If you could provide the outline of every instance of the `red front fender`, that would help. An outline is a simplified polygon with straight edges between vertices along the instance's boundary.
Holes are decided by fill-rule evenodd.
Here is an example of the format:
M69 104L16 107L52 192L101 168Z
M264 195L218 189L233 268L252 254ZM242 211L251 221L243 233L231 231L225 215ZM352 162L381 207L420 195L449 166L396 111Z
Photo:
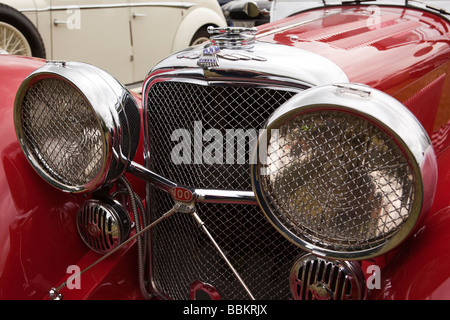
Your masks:
M438 159L439 174L437 192L433 206L425 221L424 225L397 254L381 272L382 283L381 288L372 290L369 298L376 299L412 300L439 299L450 300L450 274L449 270L450 260L450 199L449 195L450 185L450 150L448 148L439 154Z
M51 288L57 286L73 274L69 266L78 266L81 270L100 257L85 246L78 234L75 222L75 215L81 203L85 200L84 196L64 193L47 184L30 166L22 151L16 136L13 121L13 105L17 89L27 75L43 65L46 61L4 55L0 56L0 170L0 299L46 299ZM64 289L64 299L106 298L139 298L137 279L136 254L133 246L128 246L102 264L98 265L81 277L80 288ZM137 153L142 155L142 150Z

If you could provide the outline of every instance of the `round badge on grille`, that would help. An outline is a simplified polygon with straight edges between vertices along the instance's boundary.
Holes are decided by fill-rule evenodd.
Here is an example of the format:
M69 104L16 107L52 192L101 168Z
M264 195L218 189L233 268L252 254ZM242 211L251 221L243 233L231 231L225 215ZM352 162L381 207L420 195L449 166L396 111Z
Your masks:
M294 264L291 270L290 277L290 286L292 295L295 300L359 300L365 298L365 291L364 274L359 264L355 262L329 260L318 257L311 254L307 254L300 257Z

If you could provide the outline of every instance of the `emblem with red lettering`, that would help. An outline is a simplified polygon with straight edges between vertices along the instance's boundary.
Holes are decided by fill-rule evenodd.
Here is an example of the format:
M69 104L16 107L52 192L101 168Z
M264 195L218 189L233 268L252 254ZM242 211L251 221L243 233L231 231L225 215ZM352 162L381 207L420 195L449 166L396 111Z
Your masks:
M171 189L171 193L175 201L186 202L191 202L193 199L193 195L191 191L185 188L180 187L176 187Z

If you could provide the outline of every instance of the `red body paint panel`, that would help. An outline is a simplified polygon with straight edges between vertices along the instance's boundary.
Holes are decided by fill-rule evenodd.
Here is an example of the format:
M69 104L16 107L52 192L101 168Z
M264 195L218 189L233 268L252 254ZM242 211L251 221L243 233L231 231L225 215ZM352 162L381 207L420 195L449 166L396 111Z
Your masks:
M448 134L450 130L450 81L448 76L450 65L449 21L429 12L410 8L380 6L379 19L374 21L366 6L344 6L310 10L286 19L259 27L258 40L294 47L321 55L332 61L345 72L350 82L364 84L388 93L403 103L413 112L429 133L438 156L438 187L433 206L420 230L394 252L377 258L375 262L382 267L382 287L369 292L370 299L450 299L450 273L447 268L450 263L450 200L448 194L450 187L450 152ZM75 214L79 206L87 198L61 192L44 182L30 166L21 149L15 133L13 121L13 105L17 88L27 75L46 62L39 60L0 55L0 150L1 156L0 171L4 178L0 179L0 299L46 299L49 290L68 279L67 267L71 265L86 267L100 257L85 246L78 234L75 223ZM82 290L63 289L66 299L140 299L137 281L136 247L128 244L120 252L94 268L83 279ZM145 184L136 178L128 176L138 194L144 195ZM143 164L142 136L135 161ZM190 195L180 195L180 200L190 201Z
M75 216L80 204L86 200L84 196L65 193L47 184L32 168L25 157L16 136L13 121L13 106L16 92L21 83L31 72L44 65L45 61L34 59L4 55L0 55L0 156L0 206L0 299L46 299L51 288L57 286L70 275L67 271L68 266L76 265L82 268L88 265L86 261L92 262L100 256L88 249L79 236L75 222ZM121 253L111 258L107 264L93 270L90 277L83 277L81 287L85 290L72 290L65 296L69 299L86 299L94 292L96 298L117 298L140 297L136 276L136 254L129 248L125 248ZM115 290L103 293L102 287L107 286L108 282L115 283ZM134 178L130 179L142 196L144 189L144 183L137 184ZM136 159L142 163L142 145Z
M317 9L296 15L286 20L265 25L259 28L259 40L292 46L324 56L335 63L345 72L351 83L361 83L388 93L403 103L440 77L447 88L450 84L447 76L450 58L449 22L444 19L431 13L415 9L407 9L399 7L379 7L379 19L375 25L366 7L350 6L352 7L333 7L325 9ZM428 109L428 103L409 104L410 109L424 125L431 136L433 130L438 130L447 123L449 116L447 107L450 100L449 92L445 91L440 99L439 108L436 118L429 120L430 115L434 116L435 112ZM437 87L435 94L441 94Z

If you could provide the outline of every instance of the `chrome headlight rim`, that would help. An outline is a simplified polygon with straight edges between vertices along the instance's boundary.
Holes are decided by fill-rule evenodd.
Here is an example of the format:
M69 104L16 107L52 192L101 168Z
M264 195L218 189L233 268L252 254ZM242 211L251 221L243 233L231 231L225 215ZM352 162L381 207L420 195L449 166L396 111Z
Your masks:
M137 147L137 143L132 141L137 139L139 142L139 136L132 135L126 112L126 104L132 102L132 113L139 113L137 103L129 92L114 78L104 71L91 65L79 62L48 61L45 65L31 73L23 82L17 91L14 107L14 123L18 140L27 159L36 172L46 181L53 186L63 191L73 193L84 193L94 191L114 181L125 172L135 154ZM53 168L46 168L34 153L25 138L22 120L22 112L24 99L29 89L39 82L48 79L60 81L75 91L85 102L90 111L89 115L97 124L96 129L100 132L102 146L101 155L101 161L96 176L83 183L66 183L61 179L55 178L49 173ZM127 150L123 150L123 141L126 131L129 142ZM140 132L140 115L139 122L135 124ZM122 121L121 117L127 120ZM122 126L125 121L126 126Z
M404 241L407 237L417 226L430 206L435 192L437 173L436 161L431 141L423 128L416 118L398 101L384 93L364 85L354 84L338 84L317 87L309 89L297 95L275 111L265 124L263 132L259 137L250 170L253 190L258 203L269 222L289 241L307 251L326 258L345 260L361 260L378 256L391 250ZM364 119L392 137L407 160L413 176L414 192L414 201L407 219L397 231L385 241L381 241L372 247L355 248L348 251L334 249L320 243L308 240L306 236L300 236L288 228L279 217L279 213L275 209L263 184L262 165L259 158L261 144L268 143L266 134L270 135L270 130L280 128L283 124L300 115L318 111L333 111L346 113ZM405 128L404 119L408 120ZM412 131L414 138L409 137ZM399 127L398 121L402 122Z

